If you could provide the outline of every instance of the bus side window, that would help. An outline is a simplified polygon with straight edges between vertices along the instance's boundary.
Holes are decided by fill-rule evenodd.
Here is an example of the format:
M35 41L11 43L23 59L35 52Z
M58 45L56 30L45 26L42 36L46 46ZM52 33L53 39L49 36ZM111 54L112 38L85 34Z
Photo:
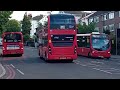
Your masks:
M80 41L76 42L78 43L78 47L84 47L85 45L85 41L82 36L79 36L78 39Z
M90 48L90 37L87 37L87 46L85 47Z

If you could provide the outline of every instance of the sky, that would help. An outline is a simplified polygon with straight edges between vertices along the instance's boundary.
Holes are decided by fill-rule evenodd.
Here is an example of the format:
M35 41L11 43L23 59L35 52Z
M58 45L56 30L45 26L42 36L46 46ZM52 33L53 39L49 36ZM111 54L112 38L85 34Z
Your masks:
M45 15L49 14L47 13L48 11L14 11L12 15L11 16L12 18L10 19L15 19L19 21L21 21L22 20L25 13L26 12L29 14L32 14L33 17L41 14ZM58 11L53 11L52 13L54 14L60 12ZM89 12L91 11L87 11L85 12Z
M10 19L15 19L19 21L22 20L25 13L26 12L29 14L32 14L32 17L42 14L45 15L49 14L47 13L48 11L14 11L12 15L11 16L12 18ZM60 11L53 11L53 13L58 13Z

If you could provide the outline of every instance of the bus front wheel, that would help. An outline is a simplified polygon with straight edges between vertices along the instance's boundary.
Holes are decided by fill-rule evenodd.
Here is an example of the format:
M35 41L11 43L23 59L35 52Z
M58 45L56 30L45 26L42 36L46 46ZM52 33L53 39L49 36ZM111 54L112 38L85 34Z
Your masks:
M90 59L91 57L91 53L89 51L88 56Z

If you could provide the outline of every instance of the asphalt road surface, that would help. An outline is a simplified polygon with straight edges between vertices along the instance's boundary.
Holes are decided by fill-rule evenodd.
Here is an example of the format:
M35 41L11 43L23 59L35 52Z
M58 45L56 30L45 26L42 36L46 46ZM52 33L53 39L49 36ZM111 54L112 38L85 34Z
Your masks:
M48 63L43 60L40 59L37 52L37 49L29 47L25 47L25 52L23 56L21 57L10 56L6 57L0 57L0 62L5 69L6 71L5 75L0 79L120 79L120 59L116 59L112 58L108 60L106 59L93 59L85 57L79 56L77 60L73 61L73 63L63 62L56 62Z

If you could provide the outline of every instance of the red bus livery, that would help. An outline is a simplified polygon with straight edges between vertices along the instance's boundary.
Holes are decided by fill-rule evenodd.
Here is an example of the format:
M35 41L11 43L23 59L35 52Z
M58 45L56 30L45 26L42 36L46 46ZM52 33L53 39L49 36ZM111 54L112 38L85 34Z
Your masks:
M23 42L23 36L21 32L5 32L4 34L3 32L2 39L2 50L1 54L3 55L16 54L20 56L22 56L24 50L23 49L23 45L24 47Z
M76 34L77 34L76 30L76 26L75 17L73 15L63 14L52 14L47 17L47 23L45 27L39 34L39 40L40 44L39 49L39 53L40 57L43 57L46 61L51 60L67 60L72 62L73 60L77 59L77 38Z
M77 54L80 55L91 57L95 57L108 58L109 59L111 55L110 50L111 50L111 46L109 36L103 33L92 32L94 33L90 34L77 34L77 42L78 46L77 50Z

